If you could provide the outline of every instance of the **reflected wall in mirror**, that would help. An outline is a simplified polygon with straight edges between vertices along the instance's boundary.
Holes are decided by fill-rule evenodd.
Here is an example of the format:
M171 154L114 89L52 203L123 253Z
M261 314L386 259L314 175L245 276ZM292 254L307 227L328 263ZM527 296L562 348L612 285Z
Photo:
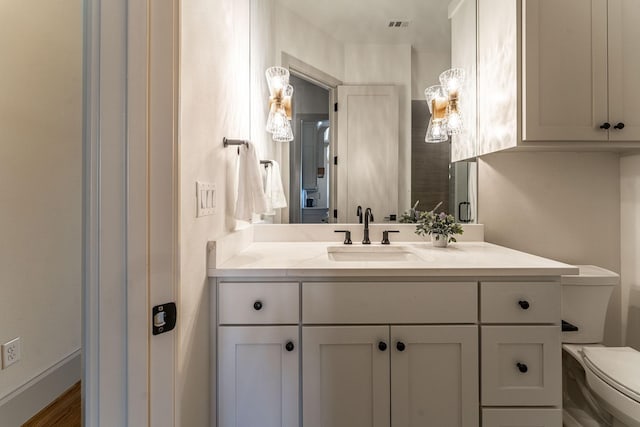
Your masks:
M357 222L356 206L372 207L377 222L396 219L419 200L418 210L430 210L442 200L442 209L456 215L460 222L474 222L476 215L476 171L474 159L476 148L476 0L401 0L390 2L383 0L324 0L251 0L251 138L262 151L261 156L280 162L284 188L289 206L268 219L278 223ZM427 87L437 84L440 73L452 67L463 68L467 77L460 94L460 108L465 120L464 131L445 142L434 144L424 142L430 116L424 92ZM295 139L290 143L274 143L265 129L269 93L263 72L274 64L289 69L294 89L292 124Z

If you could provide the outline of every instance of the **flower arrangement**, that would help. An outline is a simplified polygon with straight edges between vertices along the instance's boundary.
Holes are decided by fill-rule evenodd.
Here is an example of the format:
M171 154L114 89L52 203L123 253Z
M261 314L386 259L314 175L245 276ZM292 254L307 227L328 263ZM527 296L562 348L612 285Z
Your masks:
M450 242L456 242L454 235L463 234L463 227L456 221L454 216L443 212L438 213L434 212L440 207L442 201L431 210L421 212L416 210L418 202L411 209L403 214L402 214L400 222L416 223L416 229L415 233L422 236L431 234L433 242L443 246Z
M416 234L421 235L427 234L435 237L435 241L442 239L446 240L447 243L452 242L456 242L454 235L463 233L463 229L461 225L455 221L455 216L441 212L437 214L432 211L428 212L421 212L416 228Z

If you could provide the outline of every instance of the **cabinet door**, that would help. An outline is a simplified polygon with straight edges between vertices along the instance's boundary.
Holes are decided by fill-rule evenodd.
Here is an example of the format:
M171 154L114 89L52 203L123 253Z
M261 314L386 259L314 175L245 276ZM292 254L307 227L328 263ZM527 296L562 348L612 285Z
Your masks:
M476 1L461 1L450 16L451 30L451 66L465 69L465 81L460 94L460 107L464 122L464 127L461 133L451 137L451 163L472 158L477 155L477 72L477 53L476 49L477 41L477 12Z
M258 327L219 327L219 370L218 396L219 402L219 427L230 427L259 426L264 427L293 427L299 425L299 373L298 326L284 326L272 327L260 326Z
M518 44L520 28L519 22L521 1L517 0L482 0L477 2L478 14L478 78L477 82L478 94L478 155L488 154L517 146L520 135L518 126L520 114L519 97L519 56L520 50Z
M600 125L608 121L607 94L607 0L525 0L523 10L523 136L524 141L607 141L609 132L600 129Z
M481 360L482 374L482 404L488 406L562 406L561 332L559 326L482 326Z
M640 78L640 51L637 46L640 39L640 2L636 0L609 0L609 24L608 28L609 36L609 116L611 125L624 124L624 129L611 128L609 132L610 140L619 141L640 141Z
M478 326L391 326L391 393L392 427L420 427L424 426L475 427L479 426L478 355Z
M303 327L303 427L382 427L389 426L390 418L389 386L389 350L388 346L389 326L367 326L345 327ZM387 347L378 347L382 341Z

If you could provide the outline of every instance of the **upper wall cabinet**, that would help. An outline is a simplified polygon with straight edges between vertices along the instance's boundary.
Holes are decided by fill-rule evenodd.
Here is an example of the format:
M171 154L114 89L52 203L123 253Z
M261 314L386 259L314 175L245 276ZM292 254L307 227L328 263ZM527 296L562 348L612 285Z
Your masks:
M640 147L640 78L640 51L632 45L640 38L640 2L635 0L480 0L478 6L479 150L480 155L515 147L548 149L553 148Z

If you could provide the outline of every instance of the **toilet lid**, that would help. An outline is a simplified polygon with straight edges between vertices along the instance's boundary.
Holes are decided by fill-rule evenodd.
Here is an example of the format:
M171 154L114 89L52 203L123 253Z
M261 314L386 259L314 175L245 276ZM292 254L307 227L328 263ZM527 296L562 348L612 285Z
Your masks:
M640 352L628 347L584 347L583 352L585 361L590 369L604 381L619 391L637 402L640 402Z

